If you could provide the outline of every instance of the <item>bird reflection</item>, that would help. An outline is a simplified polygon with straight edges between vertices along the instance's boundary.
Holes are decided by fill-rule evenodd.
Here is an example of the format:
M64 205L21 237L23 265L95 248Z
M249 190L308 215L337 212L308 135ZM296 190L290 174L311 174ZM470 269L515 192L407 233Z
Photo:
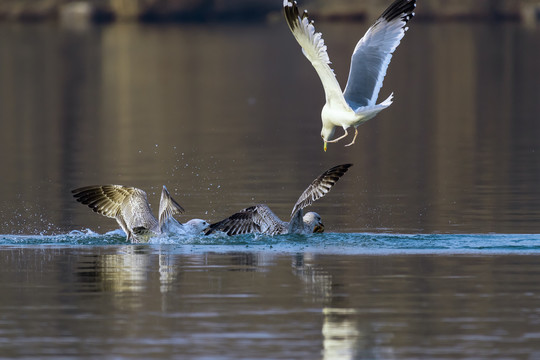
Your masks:
M161 294L167 293L172 289L172 285L176 279L178 270L173 257L170 253L165 251L164 253L160 247L159 258L159 272L160 290Z
M326 302L331 300L332 292L332 278L330 274L310 262L314 259L313 254L306 253L304 254L297 254L293 260L293 265L294 273L302 280L305 285L305 291L316 301L321 301Z
M322 328L323 342L323 359L340 359L344 360L351 359L369 359L384 358L377 355L374 350L376 348L374 339L373 330L367 321L361 322L361 316L356 309L350 308L341 308L323 307L323 324Z
M149 255L145 247L131 246L121 246L118 254L105 254L100 257L99 268L101 271L101 278L104 284L104 289L118 293L133 292L141 292L146 290L147 271L149 266Z
M85 271L78 274L85 277L85 292L88 288L88 284L93 282L97 291L112 293L113 304L118 308L136 310L145 306L145 297L140 294L149 292L150 276L153 270L151 265L155 265L155 254L151 247L140 245L117 246L115 253L110 253L97 255L90 263L87 259L79 263L79 268ZM163 254L158 255L160 290L162 294L169 292L177 274L174 258L169 254Z
M323 321L321 330L323 337L323 359L336 359L345 360L349 359L382 358L375 353L376 345L375 332L370 321L362 318L362 314L358 309L346 306L351 302L349 298L343 298L334 292L341 287L332 274L319 265L315 254L305 253L296 255L293 259L292 267L295 275L299 277L305 285L305 292L310 295L313 301L323 303Z

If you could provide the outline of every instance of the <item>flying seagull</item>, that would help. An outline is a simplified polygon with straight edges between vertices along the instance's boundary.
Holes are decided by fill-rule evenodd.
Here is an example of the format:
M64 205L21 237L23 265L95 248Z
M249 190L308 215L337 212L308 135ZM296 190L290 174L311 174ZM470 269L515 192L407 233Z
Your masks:
M284 222L276 215L272 211L267 205L261 204L249 207L240 211L221 221L210 225L210 228L206 231L206 235L219 231L232 235L252 233L260 233L270 235L274 235L294 233L299 234L308 234L316 232L324 232L324 227L320 215L314 212L309 212L303 215L303 209L327 194L330 190L347 171L353 164L344 164L333 167L326 171L314 180L302 194L294 206L291 214L291 218L289 222Z
M357 127L364 122L372 118L392 103L393 93L383 102L376 104L377 98L393 53L399 44L407 29L406 24L414 15L417 0L396 0L388 7L358 42L353 52L347 84L343 93L331 66L327 50L321 33L316 32L312 21L308 20L307 10L300 14L295 1L283 0L283 7L286 20L294 36L302 48L303 53L312 64L321 80L325 92L326 102L321 112L322 124L321 136L324 142L324 152L327 148L327 143L339 141L347 136L349 127L354 127L355 133L353 140L347 146L353 145L358 133ZM336 127L343 127L345 134L331 141Z
M162 190L159 211L159 222L153 215L145 192L138 188L119 185L98 185L82 187L71 191L77 201L91 208L94 212L116 220L127 235L127 240L137 243L147 242L150 237L165 233L172 233L190 235L196 235L207 229L209 225L206 221L199 219L194 219L182 224L175 220L173 215L183 213L184 209L171 197L164 185Z

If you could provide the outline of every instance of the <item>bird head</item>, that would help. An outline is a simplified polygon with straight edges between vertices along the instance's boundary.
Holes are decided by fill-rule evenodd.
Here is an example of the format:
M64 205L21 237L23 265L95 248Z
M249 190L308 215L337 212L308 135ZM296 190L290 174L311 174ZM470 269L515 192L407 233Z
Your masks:
M324 225L322 222L321 216L318 214L314 212L309 212L305 214L303 218L303 222L313 228L313 233L323 233L324 231Z
M210 225L207 221L200 219L192 219L185 223L184 226L186 226L192 229L194 234L195 233L200 233L208 229Z
M327 125L323 123L323 127L321 131L321 136L323 140L324 144L324 150L326 153L327 147L327 143L334 134L335 128L333 125Z

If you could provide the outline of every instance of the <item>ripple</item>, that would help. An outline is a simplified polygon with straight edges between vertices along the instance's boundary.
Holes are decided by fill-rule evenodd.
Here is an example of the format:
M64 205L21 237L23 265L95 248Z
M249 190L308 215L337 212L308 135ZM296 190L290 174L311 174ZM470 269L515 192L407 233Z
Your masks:
M375 254L442 253L481 253L540 253L540 235L536 234L396 234L374 233L324 233L326 234L269 236L263 235L243 235L230 237L222 234L215 234L211 236L162 236L151 239L148 246L160 246L164 245L181 246L192 251L237 251L246 249L292 253L300 251L331 253ZM122 230L117 230L101 234L88 229L84 231L73 230L65 234L47 235L0 235L0 246L84 246L129 245Z

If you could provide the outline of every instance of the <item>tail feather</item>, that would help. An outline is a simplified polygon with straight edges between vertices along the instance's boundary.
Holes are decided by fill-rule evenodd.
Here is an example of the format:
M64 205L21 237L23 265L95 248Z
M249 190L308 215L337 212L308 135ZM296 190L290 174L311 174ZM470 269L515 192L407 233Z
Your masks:
M384 106L385 108L391 105L393 101L393 93L391 93L387 99L386 99L382 102L377 105L379 106Z

